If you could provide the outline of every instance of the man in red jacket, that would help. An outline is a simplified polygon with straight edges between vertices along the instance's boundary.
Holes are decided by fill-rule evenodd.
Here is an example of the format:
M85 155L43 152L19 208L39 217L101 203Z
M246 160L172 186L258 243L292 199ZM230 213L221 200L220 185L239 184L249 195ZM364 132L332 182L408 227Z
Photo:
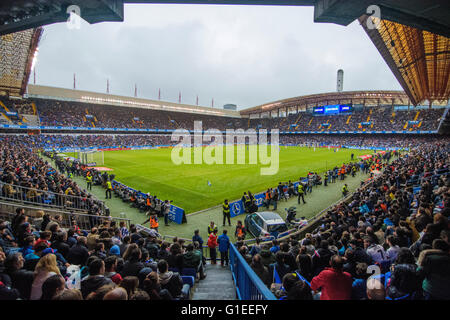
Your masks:
M344 263L343 258L335 254L330 260L331 268L326 268L315 277L311 280L311 289L315 291L321 290L321 300L351 300L352 282L352 278L350 274L346 272L343 272L343 267Z
M208 248L209 246L210 252L211 264L216 264L216 247L218 246L217 239L217 229L214 229L212 233L210 234L207 243Z

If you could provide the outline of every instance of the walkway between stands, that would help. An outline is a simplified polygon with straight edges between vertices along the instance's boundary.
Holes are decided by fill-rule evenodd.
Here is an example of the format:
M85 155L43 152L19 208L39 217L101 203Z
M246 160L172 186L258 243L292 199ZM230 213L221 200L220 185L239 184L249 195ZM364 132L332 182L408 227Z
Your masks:
M207 263L206 268L205 267L207 276L205 279L198 283L194 287L193 296L192 300L236 300L236 290L232 276L231 270L228 266L224 267L220 266L220 263L215 265Z

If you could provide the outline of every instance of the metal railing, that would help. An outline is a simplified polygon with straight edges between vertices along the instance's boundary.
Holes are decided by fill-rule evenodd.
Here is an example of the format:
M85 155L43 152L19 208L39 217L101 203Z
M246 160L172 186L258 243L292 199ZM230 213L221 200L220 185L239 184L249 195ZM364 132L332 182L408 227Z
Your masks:
M232 243L230 246L230 264L234 282L239 300L277 300L273 294L251 268Z
M63 211L53 208L39 208L10 202L0 201L0 217L8 221L10 221L16 214L16 208L22 208L25 210L25 214L30 217L30 223L33 224L33 219L37 218L36 211L43 211L53 217L57 215L61 216L62 219L59 225L63 228L68 228L72 227L72 222L74 219L81 230L89 230L105 221L115 221L118 226L123 220L128 228L131 224L131 220L126 218L107 216L101 216L85 214L77 212L71 212Z
M31 205L37 205L41 207L47 207L58 208L61 210L70 210L84 212L88 212L90 208L90 203L93 199L99 207L101 213L105 213L105 206L104 202L97 199L90 195L90 197L82 197L70 195L32 188L24 187L16 185L0 182L0 199L15 202L19 202Z

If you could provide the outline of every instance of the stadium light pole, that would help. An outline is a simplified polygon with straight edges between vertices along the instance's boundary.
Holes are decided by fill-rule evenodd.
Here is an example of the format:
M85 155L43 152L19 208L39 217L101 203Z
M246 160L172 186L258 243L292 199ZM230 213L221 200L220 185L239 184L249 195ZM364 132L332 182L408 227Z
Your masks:
M76 90L76 73L74 73L73 78L73 89Z
M161 100L161 90L159 87L158 96L158 100Z

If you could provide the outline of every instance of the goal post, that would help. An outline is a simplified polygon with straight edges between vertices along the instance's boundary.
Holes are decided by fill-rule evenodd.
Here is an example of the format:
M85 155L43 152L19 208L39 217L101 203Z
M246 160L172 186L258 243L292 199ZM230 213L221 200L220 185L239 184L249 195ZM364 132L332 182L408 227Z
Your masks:
M85 165L92 166L104 165L104 152L102 151L79 151L78 154L78 159L80 163Z

